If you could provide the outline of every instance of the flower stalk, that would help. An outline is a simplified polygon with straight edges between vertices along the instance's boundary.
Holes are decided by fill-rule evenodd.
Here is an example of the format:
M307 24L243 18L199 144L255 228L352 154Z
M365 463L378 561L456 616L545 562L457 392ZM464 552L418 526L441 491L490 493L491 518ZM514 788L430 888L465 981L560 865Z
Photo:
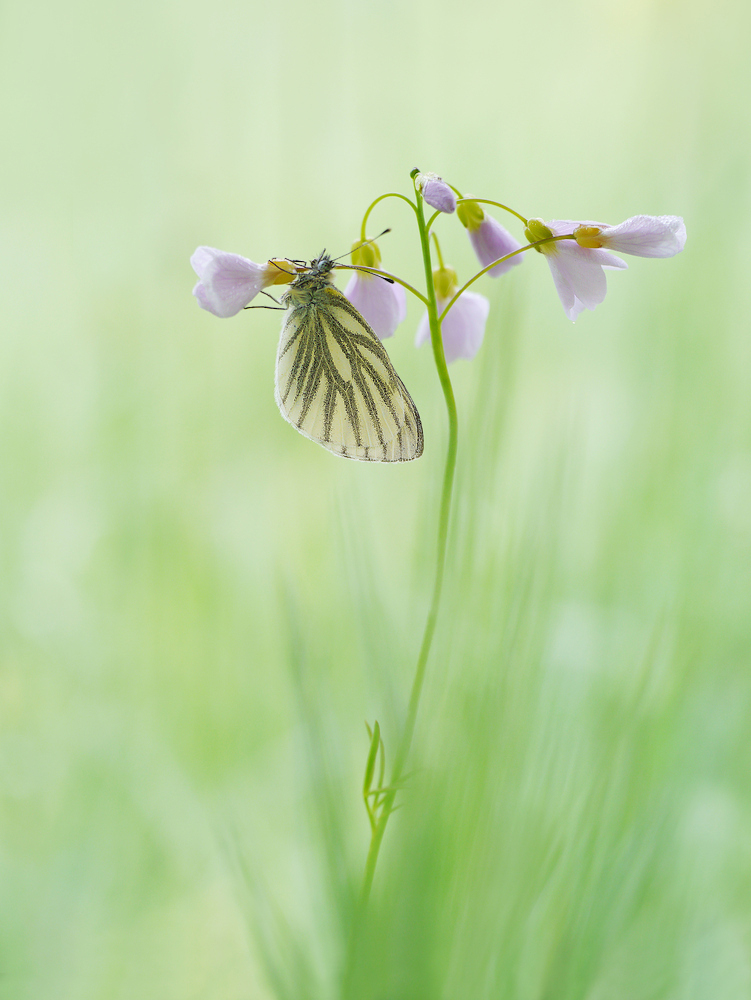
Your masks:
M308 265L297 259L274 259L258 264L242 256L206 246L198 247L190 261L199 279L192 291L202 309L224 319L238 314L270 286L285 285L281 307L286 310L277 358L276 398L281 414L304 435L339 456L366 461L409 461L423 454L423 433L419 413L379 341L391 336L406 317L405 289L414 294L427 308L416 329L416 347L429 340L447 411L448 435L438 511L433 587L403 724L388 778L384 743L378 721L368 731L370 739L362 790L371 833L361 886L353 916L343 984L343 996L350 998L357 951L383 839L400 790L404 786L443 590L458 448L458 416L448 365L458 358L473 359L482 344L490 302L485 296L467 290L483 275L501 278L532 248L546 260L564 311L570 320L602 303L607 289L605 270L628 268L613 251L641 257L671 257L683 250L687 232L681 217L637 215L615 226L595 221L529 219L500 201L467 197L437 174L411 172L415 199L396 192L383 193L370 204L362 219L359 241L352 246L352 265L339 264L324 252ZM368 218L375 207L389 197L406 202L415 214L425 275L425 293L381 268L381 253L375 241L366 239ZM441 217L456 214L482 268L459 288L456 271L444 263L441 246L431 227ZM504 210L523 224L528 243L523 247L482 205ZM353 273L343 294L331 284L333 268L347 268ZM431 234L439 267L433 269ZM426 222L425 205L433 209Z
M433 354L447 410L448 422L448 442L442 485L437 534L436 566L431 603L423 635L412 685L404 728L396 752L389 786L385 793L372 833L364 873L359 902L360 910L364 910L370 895L381 845L400 785L413 739L428 660L436 627L444 577L448 532L458 447L458 418L456 404L445 356L433 277L429 231L425 221L422 195L416 188L417 205L416 213L424 266L427 295L427 305Z

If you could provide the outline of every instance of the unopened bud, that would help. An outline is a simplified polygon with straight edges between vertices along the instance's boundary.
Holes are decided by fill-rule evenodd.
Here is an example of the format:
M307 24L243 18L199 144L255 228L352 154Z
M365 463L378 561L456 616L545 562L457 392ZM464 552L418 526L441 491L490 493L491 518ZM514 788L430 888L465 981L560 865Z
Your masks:
M381 261L381 255L378 247L375 242L363 243L362 241L358 241L352 245L351 257L353 265L357 266L379 268Z
M458 217L464 226L471 232L476 231L480 226L485 216L483 208L475 201L463 201L457 205L457 213Z
M447 267L442 267L433 271L434 287L438 298L444 300L450 299L457 289L458 285L457 275L453 268Z
M525 230L525 235L531 244L543 239L549 239L554 235L550 229L541 218L533 218L528 220ZM537 247L538 252L544 252L548 248Z

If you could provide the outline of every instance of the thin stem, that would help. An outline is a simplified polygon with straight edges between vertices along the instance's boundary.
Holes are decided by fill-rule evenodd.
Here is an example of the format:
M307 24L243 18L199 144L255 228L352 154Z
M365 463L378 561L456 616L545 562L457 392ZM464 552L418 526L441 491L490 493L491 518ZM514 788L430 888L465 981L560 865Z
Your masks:
M345 269L351 269L368 272L389 279L394 282L399 284L412 293L427 306L429 299L408 283L396 276L380 269L362 265L353 265L339 264L335 267Z
M386 198L393 197L401 199L409 204L412 209L416 211L415 203L404 195L395 191L390 193L386 193L380 196L373 201L366 211L363 218L361 226L361 241L366 242L366 231L367 221L370 214L377 204Z
M574 235L563 235L550 237L531 243L505 255L492 262L477 273L458 290L450 300L441 313L439 320L442 322L448 312L461 295L479 278L498 264L507 260L532 248L545 244L558 241L575 239Z
M445 358L435 290L433 282L428 228L425 224L422 197L417 195L417 215L428 296L427 304L433 353L447 408L449 436L438 520L436 566L432 598L415 671L404 729L396 751L389 789L386 793L368 851L360 897L360 913L364 910L370 895L380 848L394 803L398 787L411 746L424 682L427 663L436 627L444 576L449 522L458 443L458 420L455 400Z
M487 204L492 205L508 212L516 216L526 227L529 221L519 213L504 204L491 200L479 198L460 198L457 204L459 204L463 201L476 202L482 204Z
M431 232L430 235L432 235L435 245L436 252L438 260L439 267L444 270L445 266L438 238L435 232Z
M432 229L433 224L436 218L445 213L437 209L431 216L428 221L426 228L429 233Z

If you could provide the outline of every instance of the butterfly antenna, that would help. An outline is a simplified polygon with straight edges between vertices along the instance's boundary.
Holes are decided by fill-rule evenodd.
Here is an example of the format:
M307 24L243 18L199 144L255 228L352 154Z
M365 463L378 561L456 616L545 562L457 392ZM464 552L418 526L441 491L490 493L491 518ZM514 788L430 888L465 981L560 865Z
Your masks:
M267 264L273 265L276 269L285 273L290 273L278 263L276 259L270 259ZM305 261L301 261L287 258L284 258L285 261L298 267L303 266L307 266Z
M375 241L392 230L388 227L376 236L357 245L350 253L359 248ZM348 269L365 271L363 272L374 274L373 270L363 266L353 265L345 265L339 264L338 267ZM381 274L374 275L392 284L394 283L393 279ZM332 264L341 259L349 254L344 254L339 257L331 260Z
M343 254L336 258L331 259L331 262L334 263L353 252L353 251L371 243L392 231L390 228L386 228L379 234L375 237L364 241L346 253ZM322 255L325 254L325 250Z

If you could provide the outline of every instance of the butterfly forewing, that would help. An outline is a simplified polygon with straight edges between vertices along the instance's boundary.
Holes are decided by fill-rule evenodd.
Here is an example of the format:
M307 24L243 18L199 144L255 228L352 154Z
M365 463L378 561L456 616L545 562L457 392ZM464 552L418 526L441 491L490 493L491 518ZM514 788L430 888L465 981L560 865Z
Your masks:
M419 457L423 449L423 433L419 414L408 392L393 367L383 346L366 321L343 294L329 283L328 274L316 280L315 275L307 277L304 291L288 293L288 309L283 324L276 366L276 398L282 415L304 435L336 454L351 459L388 462L408 461Z

